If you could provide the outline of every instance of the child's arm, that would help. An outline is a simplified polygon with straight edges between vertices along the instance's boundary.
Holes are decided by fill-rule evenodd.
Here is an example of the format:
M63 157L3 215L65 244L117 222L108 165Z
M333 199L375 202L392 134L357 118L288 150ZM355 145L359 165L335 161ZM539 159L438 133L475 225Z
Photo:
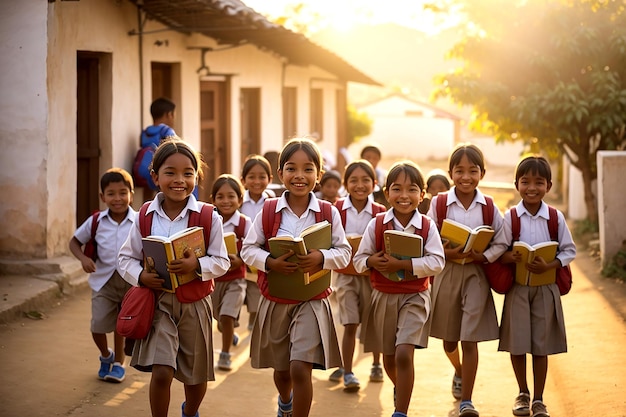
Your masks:
M384 271L388 262L384 255L383 251L376 252L375 231L375 219L372 219L368 224L363 235L357 251L353 258L353 263L356 271L362 273L371 268L381 271Z
M521 253L513 250L507 250L513 243L512 229L511 222L511 213L509 209L504 216L503 226L502 226L505 242L507 242L507 249L501 256L498 260L504 264L516 263L521 262L522 258Z
M315 250L303 257L299 257L302 269L306 272L321 264L323 269L333 270L345 268L349 265L352 254L352 249L345 236L345 232L343 227L338 209L332 205L332 245L330 249Z
M207 281L224 275L230 269L230 261L224 240L223 233L223 227L221 217L217 215L212 215L212 220L210 238L210 242L207 248L207 254L199 258L195 261L199 264L203 281Z
M435 223L430 219L422 215L422 221L430 221L428 237L424 243L424 255L420 258L411 258L411 267L413 274L419 277L423 277L432 276L440 273L445 266L445 257L444 250L440 236Z
M497 260L500 256L506 252L510 244L512 238L510 235L510 230L508 236L504 227L504 218L494 203L494 218L491 227L494 229L495 233L489 246L481 255L473 254L474 259L480 262L482 257L483 258L482 262L487 262L491 263Z
M148 286L149 283L151 287L156 284L152 279L157 279L158 274L146 275L150 273L147 270L143 275L144 270L141 264L143 257L143 249L142 238L139 226L138 215L134 224L131 228L128 237L120 249L118 261L118 269L122 278L132 285L137 286L141 284ZM158 287L162 287L164 280L160 280Z
M266 272L271 269L284 273L281 265L274 263L278 259L271 258L270 253L264 249L265 241L265 236L262 224L262 214L256 215L256 217L250 229L247 233L243 243L240 255L244 263L257 269ZM291 263L292 273L297 269L297 264ZM279 258L283 263L286 258L293 254Z
M69 248L71 252L81 263L83 270L87 273L92 273L96 271L96 267L95 262L84 254L82 248L83 245L74 235L69 242Z

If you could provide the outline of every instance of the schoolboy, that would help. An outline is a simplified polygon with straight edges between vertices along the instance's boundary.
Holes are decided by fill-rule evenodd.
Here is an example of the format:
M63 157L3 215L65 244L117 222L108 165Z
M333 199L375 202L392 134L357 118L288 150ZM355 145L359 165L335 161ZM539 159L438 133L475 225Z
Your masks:
M82 247L91 240L94 215L90 216L75 232L69 243L70 252L81 262L83 270L89 274L88 282L92 290L92 308L91 331L93 340L100 352L100 368L97 376L102 380L113 382L121 382L125 379L124 358L124 339L114 331L120 304L130 286L117 271L118 252L128 235L136 217L136 213L131 207L134 190L132 177L128 172L120 168L111 168L104 173L100 181L100 199L108 206L95 217L97 223L95 237L97 256L95 261L83 253ZM114 351L108 347L107 333L114 332Z

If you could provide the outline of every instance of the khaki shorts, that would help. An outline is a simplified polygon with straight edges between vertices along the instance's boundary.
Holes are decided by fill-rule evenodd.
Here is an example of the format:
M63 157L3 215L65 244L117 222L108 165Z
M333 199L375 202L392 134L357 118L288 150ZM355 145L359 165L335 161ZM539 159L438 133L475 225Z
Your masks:
M111 277L103 287L98 291L92 291L91 303L92 313L90 332L97 334L104 334L114 332L120 307L121 301L131 285L122 278L116 270Z

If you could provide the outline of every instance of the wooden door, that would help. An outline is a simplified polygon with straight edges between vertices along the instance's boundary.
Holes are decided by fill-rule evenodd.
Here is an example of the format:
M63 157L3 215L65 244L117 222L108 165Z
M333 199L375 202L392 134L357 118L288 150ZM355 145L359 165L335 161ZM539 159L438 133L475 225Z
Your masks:
M99 59L96 55L84 52L78 52L77 61L77 121L76 125L77 149L77 177L76 224L80 225L93 211L99 209L99 165L100 149L99 126Z
M230 173L230 148L228 124L228 108L227 85L224 81L201 81L200 104L201 152L208 166L205 170L199 193L200 200L208 202L212 185L216 178L223 173Z
M261 114L260 97L261 95L260 88L242 88L240 92L240 100L241 140L241 150L242 162L249 154L260 154L261 148Z

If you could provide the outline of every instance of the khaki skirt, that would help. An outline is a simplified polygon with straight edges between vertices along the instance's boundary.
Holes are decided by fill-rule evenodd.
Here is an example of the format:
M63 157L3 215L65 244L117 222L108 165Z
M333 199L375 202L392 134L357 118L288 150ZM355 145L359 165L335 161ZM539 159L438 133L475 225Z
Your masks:
M317 369L327 369L342 366L341 358L330 305L328 299L312 300L296 304L286 304L274 302L262 297L259 305L259 309L252 333L250 346L251 364L253 368L272 368L277 371L289 371L291 361L300 361L310 363Z
M362 326L362 340L365 352L380 352L384 355L394 355L398 345L405 344L410 344L418 348L427 348L429 334L426 326L431 308L430 291L427 290L419 293L399 294L384 293L374 289L372 293L371 306Z
M337 303L339 307L339 314L340 322L343 326L350 324L358 324L362 323L365 316L368 312L371 301L372 293L372 287L369 277L363 276L356 276L337 273L334 289L336 294Z
M215 289L211 296L215 317L218 321L222 315L231 317L235 319L239 318L240 311L243 304L246 292L246 280L243 278L226 281L215 281Z
M152 328L146 338L135 343L130 365L141 371L151 371L153 365L163 365L172 367L175 371L174 377L186 385L195 385L214 380L212 333L212 317L210 296L193 303L180 303L174 294L162 292L158 297Z
M559 290L556 284L532 287L515 284L505 297L500 332L499 350L509 352L514 355L532 354L542 356L567 352L566 333L562 305Z
M432 297L432 309L430 328L430 336L451 342L465 341L478 342L498 339L499 332L496 311L490 286L480 265L474 264L461 265L453 262L447 262L443 271L434 278Z

